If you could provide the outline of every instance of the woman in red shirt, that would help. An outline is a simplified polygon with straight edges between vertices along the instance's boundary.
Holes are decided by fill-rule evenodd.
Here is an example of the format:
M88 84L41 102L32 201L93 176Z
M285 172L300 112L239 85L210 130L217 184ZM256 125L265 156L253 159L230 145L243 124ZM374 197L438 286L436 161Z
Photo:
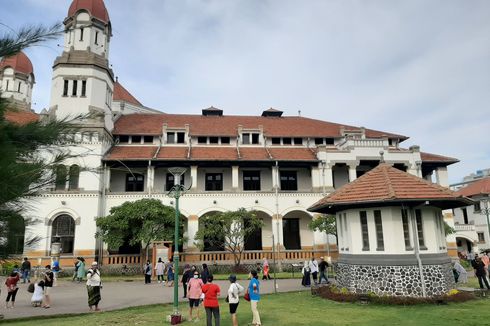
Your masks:
M202 291L205 295L204 300L204 305L206 312L207 326L212 326L212 318L214 314L215 324L217 326L221 325L220 324L220 314L219 307L218 298L220 294L220 287L213 283L213 276L209 275L207 279L209 283L202 285Z
M10 275L5 282L5 284L7 287L8 295L7 293L6 304L6 309L10 308L14 308L16 295L18 290L17 284L20 279L19 273L14 271ZM10 299L12 301L10 306L9 308L9 303Z

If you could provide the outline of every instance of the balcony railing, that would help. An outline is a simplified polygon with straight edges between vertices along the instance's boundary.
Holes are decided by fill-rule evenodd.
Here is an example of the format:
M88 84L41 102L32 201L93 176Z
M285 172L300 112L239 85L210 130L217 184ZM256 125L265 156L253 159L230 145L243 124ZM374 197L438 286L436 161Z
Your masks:
M141 255L137 254L120 254L116 255L108 255L106 263L110 265L124 265L141 264L141 259L142 259Z
M455 224L454 227L455 231L475 231L475 225L469 224Z
M358 147L383 148L390 146L387 139L346 139L346 140L338 145L338 147L342 149Z

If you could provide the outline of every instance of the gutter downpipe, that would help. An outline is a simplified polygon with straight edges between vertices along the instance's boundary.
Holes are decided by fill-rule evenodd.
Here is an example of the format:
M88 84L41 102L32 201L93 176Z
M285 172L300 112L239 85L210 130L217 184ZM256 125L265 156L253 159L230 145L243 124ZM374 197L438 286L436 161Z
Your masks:
M418 208L422 207L426 205L426 203L413 207L410 207L409 210L410 218L412 226L413 233L414 249L415 256L418 263L419 272L421 283L422 293L423 297L427 297L426 287L425 282L425 278L423 272L423 268L422 261L420 257L420 252L419 243L418 232L415 215L415 209ZM404 208L402 204L402 209Z

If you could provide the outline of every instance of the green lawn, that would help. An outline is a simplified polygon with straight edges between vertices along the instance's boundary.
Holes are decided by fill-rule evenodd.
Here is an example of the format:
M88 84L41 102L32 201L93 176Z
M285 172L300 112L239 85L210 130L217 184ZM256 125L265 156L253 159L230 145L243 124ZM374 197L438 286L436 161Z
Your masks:
M446 326L455 325L475 326L490 325L488 310L490 306L490 300L477 300L459 304L439 305L425 305L401 307L397 306L364 305L333 302L313 296L307 292L294 292L275 295L264 295L259 305L259 309L263 325L287 326L300 325L360 325L365 326L374 325L419 326L442 325ZM164 318L172 309L172 305L152 305L154 306L137 307L117 311L68 316L53 318L37 318L29 320L6 322L10 325L69 325L159 325L164 324ZM248 302L242 300L238 309L239 325L245 325L251 322L251 314ZM222 325L231 325L227 305L222 301L221 306ZM186 322L182 325L205 325L204 316L204 311L201 311L201 321L197 323ZM187 306L183 312L187 315Z

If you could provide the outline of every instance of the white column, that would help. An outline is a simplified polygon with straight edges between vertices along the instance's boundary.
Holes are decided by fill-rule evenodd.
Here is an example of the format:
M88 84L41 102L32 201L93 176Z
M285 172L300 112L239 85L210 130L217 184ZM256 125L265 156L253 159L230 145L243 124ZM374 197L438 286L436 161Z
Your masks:
M111 174L111 169L109 167L105 167L105 181L104 185L107 192L108 191L110 190Z
M197 166L191 166L191 179L192 183L191 190L196 190L197 188Z
M188 236L187 247L190 248L194 248L196 247L194 243L195 239L194 239L196 234L198 230L199 224L198 216L196 215L189 215L187 219L187 224L188 222L187 229L187 238Z
M313 189L317 189L321 188L323 184L321 176L321 171L319 167L312 167L311 170L311 184Z
M333 173L332 166L328 164L326 164L324 168L324 177L325 187L328 188L333 188L334 184L333 179Z
M278 168L277 166L273 166L272 169L272 186L274 190L276 186L279 187L279 182L278 177L279 175Z
M147 190L150 192L152 192L154 187L154 166L148 166L147 171Z
M274 236L275 240L276 246L284 244L283 243L283 238L282 219L282 215L273 215L272 218L272 232Z
M234 190L238 190L239 184L239 167L237 166L232 166L232 189Z
M448 176L447 167L439 167L435 170L436 172L436 181L440 186L447 187L449 186L448 180Z
M349 164L349 182L350 182L354 181L357 177L356 169L357 165L358 164Z

